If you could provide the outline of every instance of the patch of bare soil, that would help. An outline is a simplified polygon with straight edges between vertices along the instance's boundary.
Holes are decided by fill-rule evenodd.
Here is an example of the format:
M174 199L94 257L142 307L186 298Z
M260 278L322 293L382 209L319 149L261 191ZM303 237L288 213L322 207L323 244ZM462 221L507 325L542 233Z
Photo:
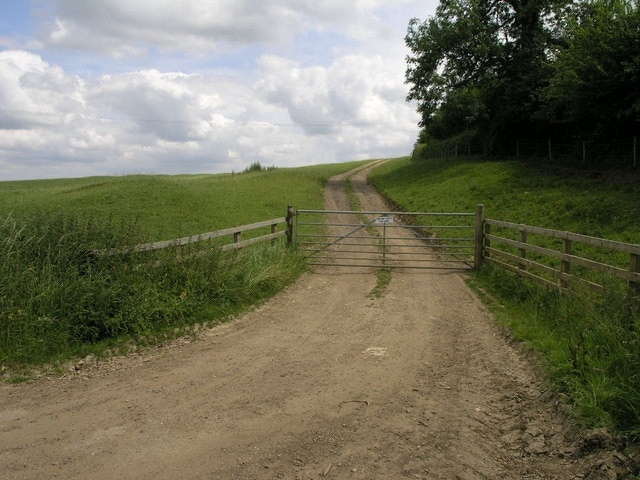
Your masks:
M303 276L293 286L249 314L192 338L130 356L79 364L63 378L44 378L25 384L0 386L0 470L2 479L398 479L598 479L623 478L628 460L604 432L579 437L565 420L561 406L538 379L529 359L512 346L465 283L464 273L447 269L394 271L386 293L381 299L370 295L376 284L375 271L365 268L342 268L326 266ZM350 177L364 210L384 210L383 202L366 183L367 168ZM349 208L340 176L326 186L327 209Z

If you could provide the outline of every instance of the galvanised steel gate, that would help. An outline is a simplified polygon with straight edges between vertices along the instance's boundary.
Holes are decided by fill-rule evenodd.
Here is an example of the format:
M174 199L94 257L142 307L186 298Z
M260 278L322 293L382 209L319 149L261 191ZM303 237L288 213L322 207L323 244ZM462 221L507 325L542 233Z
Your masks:
M481 213L439 213L308 210L300 209L295 212L295 242L311 265L326 265L346 267L401 268L422 269L469 269L474 267L478 252L476 246L477 230L482 224Z

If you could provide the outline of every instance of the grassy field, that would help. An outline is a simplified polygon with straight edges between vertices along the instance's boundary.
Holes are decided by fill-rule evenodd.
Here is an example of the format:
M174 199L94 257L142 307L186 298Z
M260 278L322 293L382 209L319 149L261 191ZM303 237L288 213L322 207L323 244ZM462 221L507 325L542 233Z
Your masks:
M526 282L498 269L484 267L471 277L472 285L516 339L522 340L539 352L552 383L571 397L576 418L590 426L606 426L636 443L640 438L640 305L625 288L611 289L603 296L580 290L561 296L558 292ZM526 163L474 160L423 160L413 162L407 158L390 161L376 170L372 177L373 185L406 211L436 211L473 212L477 203L484 204L489 218L563 230L632 243L640 243L640 187L635 172L602 173L590 171L573 171Z
M97 217L129 222L135 221L150 241L169 239L285 216L287 205L311 209L320 208L322 204L321 188L328 177L355 167L362 161L342 164L321 165L301 168L277 169L237 174L158 176L147 175L115 177L93 177L74 179L0 182L0 219L8 215L21 216L38 211L54 214L61 211L82 217Z
M0 182L0 369L20 379L15 373L30 365L52 363L86 354L100 355L108 351L119 351L132 345L158 341L187 332L194 325L221 321L262 301L287 285L305 269L304 261L281 241L263 244L237 252L222 253L210 247L206 256L192 256L201 245L180 248L181 262L175 262L176 251L127 253L125 248L138 243L169 239L285 216L287 205L316 209L322 207L322 188L329 177L355 167L359 162L292 169L277 169L228 175L156 176L133 176L11 182ZM98 258L90 252L97 249L114 249L123 253Z

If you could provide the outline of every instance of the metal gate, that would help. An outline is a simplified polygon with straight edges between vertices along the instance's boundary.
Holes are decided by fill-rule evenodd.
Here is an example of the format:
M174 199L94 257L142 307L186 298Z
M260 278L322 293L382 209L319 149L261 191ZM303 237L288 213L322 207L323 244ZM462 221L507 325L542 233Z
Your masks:
M477 213L368 212L354 211L300 210L295 212L295 240L299 250L303 252L309 264L354 267L430 269L469 269L474 267L476 252Z

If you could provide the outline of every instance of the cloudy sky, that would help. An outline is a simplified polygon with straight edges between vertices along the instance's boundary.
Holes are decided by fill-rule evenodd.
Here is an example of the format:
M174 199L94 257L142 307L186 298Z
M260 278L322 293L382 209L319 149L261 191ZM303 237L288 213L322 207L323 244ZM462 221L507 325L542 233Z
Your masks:
M418 118L413 105L406 102L404 37L410 17L425 19L433 14L438 0L0 0L0 180L134 174L214 173L240 171L256 161L265 166L285 167L407 155L416 139Z

